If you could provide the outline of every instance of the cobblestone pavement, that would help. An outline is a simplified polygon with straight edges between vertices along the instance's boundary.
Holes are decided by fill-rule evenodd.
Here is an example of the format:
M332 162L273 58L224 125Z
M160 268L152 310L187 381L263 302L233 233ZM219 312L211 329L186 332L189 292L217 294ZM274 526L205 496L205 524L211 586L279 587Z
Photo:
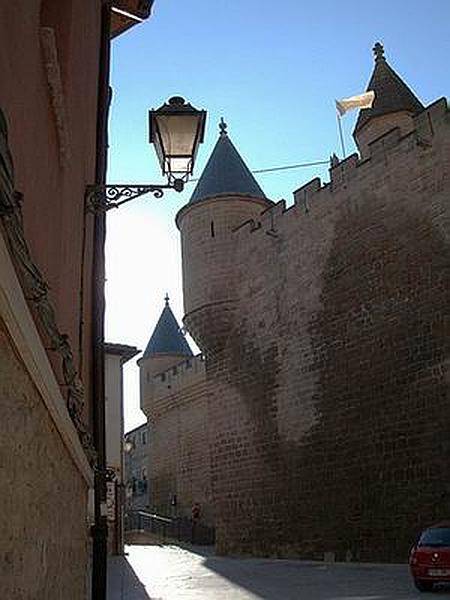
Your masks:
M261 559L242 559L218 557L203 549L185 549L169 546L129 546L127 561L121 558L113 559L109 571L109 587L108 600L336 600L412 600L450 597L450 589L437 590L433 593L419 593L414 588L406 565L328 564L305 561Z

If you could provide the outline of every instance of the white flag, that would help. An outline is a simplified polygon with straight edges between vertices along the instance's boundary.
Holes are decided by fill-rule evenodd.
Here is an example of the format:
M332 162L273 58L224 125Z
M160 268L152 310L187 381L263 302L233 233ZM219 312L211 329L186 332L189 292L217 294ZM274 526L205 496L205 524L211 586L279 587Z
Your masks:
M371 108L375 97L375 91L369 91L363 94L347 98L340 100L336 100L336 109L342 117L347 111L358 108Z

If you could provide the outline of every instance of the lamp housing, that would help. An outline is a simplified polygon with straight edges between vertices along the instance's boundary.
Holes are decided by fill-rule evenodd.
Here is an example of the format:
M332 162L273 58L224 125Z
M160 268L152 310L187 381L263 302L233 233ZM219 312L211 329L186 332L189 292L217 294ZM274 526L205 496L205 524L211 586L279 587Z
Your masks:
M193 170L199 144L203 142L206 122L206 111L196 109L179 96L174 96L158 109L149 111L149 141L154 144L156 153L163 173L172 182L179 180L187 181Z

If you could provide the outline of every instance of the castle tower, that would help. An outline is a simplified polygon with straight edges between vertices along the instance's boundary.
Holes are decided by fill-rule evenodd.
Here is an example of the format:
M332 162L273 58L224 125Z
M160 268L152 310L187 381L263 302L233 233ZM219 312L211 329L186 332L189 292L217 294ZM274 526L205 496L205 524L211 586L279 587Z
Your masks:
M353 134L362 157L367 156L369 144L376 139L393 128L399 127L402 135L409 133L414 127L413 117L425 108L412 91L391 67L386 60L383 47L378 41L373 48L375 59L375 66L371 78L367 87L367 91L371 90L375 92L375 99L371 108L361 110L359 114Z
M176 223L181 233L182 247L183 286L185 313L184 323L204 353L215 352L222 348L231 329L235 299L235 272L233 230L245 221L258 219L259 214L271 204L237 151L227 134L226 125L222 120L220 124L220 135L206 166L188 203L177 214Z
M181 332L179 325L169 305L169 298L166 294L164 308L148 343L142 358L139 359L138 363L140 370L140 394L141 408L148 418L150 412L153 399L154 376L172 367L185 359L194 356L185 338Z

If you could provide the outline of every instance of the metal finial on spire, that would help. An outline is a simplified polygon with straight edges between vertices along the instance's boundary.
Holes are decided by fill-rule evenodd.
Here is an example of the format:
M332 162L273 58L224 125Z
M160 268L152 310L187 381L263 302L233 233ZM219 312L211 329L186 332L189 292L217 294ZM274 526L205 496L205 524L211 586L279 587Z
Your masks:
M221 135L227 135L227 124L224 120L222 116L219 123L220 136Z
M383 45L379 42L376 42L373 48L373 50L375 57L375 61L385 60L384 53L384 49Z
M165 301L165 306L169 306L169 297L167 292L164 299Z

